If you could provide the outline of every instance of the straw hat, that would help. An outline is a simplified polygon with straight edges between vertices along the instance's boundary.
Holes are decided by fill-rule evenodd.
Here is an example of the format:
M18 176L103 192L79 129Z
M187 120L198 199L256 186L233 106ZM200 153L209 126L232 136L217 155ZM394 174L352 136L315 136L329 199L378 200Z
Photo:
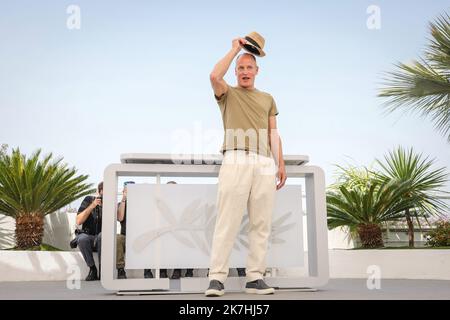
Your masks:
M265 52L263 50L265 42L265 40L261 35L256 32L252 32L245 36L245 40L247 40L247 44L244 45L243 48L250 53L260 57L264 57L265 56Z

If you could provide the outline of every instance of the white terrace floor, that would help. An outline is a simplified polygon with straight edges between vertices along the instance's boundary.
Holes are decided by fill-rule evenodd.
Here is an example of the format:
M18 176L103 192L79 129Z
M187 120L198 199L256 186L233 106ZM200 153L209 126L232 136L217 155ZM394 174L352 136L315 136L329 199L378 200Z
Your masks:
M275 295L265 296L258 296L241 293L229 293L219 298L206 298L202 294L146 295L118 296L113 292L104 290L99 281L91 282L81 281L81 289L67 289L65 281L51 282L0 282L0 300L14 300L43 299L70 300L74 299L95 300L126 300L130 299L137 300L201 300L205 299L248 300L255 299L262 300L267 299L296 300L377 300L381 299L386 300L450 300L450 281L442 280L409 280L391 279L381 280L381 289L368 290L365 279L331 279L326 286L315 292L289 291L277 291Z

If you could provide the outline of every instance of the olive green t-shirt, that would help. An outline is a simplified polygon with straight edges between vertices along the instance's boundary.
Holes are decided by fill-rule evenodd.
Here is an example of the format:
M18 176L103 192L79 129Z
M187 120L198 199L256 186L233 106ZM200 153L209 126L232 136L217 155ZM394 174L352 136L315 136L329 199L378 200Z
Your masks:
M243 150L252 151L261 155L267 156L271 156L269 145L269 117L278 115L278 111L273 97L269 94L256 89L250 90L239 87L228 86L227 92L220 97L215 96L221 112L222 116L224 131L224 141L221 150L222 154L227 150Z

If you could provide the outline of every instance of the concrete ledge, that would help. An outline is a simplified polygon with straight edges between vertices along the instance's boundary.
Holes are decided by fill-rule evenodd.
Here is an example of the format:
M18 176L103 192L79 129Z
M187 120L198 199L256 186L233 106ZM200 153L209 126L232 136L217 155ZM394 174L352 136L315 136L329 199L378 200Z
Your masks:
M386 279L425 279L450 280L450 250L440 249L384 249L380 250L330 250L330 278L367 278L369 275L368 270L369 266L378 266L381 273L381 278Z
M53 281L66 280L70 277L72 279L84 279L88 273L89 269L83 259L80 251L48 251L44 252L34 251L9 251L2 250L0 253L0 282L5 281ZM97 267L98 264L96 259Z
M88 274L89 270L81 254L78 250L70 251L41 251L20 251L0 250L0 282L23 281L64 281L69 280L84 280ZM143 278L143 270L127 270L127 276L130 278ZM207 270L205 269L194 270L194 276L206 276ZM98 268L98 255L94 252L94 260ZM169 277L171 274L171 269L169 269Z
M330 278L369 278L368 267L377 266L381 274L381 278L388 279L423 279L450 280L450 250L418 249L407 250L399 249L389 250L329 250L330 266ZM79 251L49 252L25 251L0 251L0 282L23 281L60 281L84 279L88 273L88 269ZM305 276L305 268L297 268L296 271L279 269L278 276ZM143 278L143 270L128 270L127 275L131 278ZM199 273L196 269L194 275L205 276L206 270L202 269ZM308 265L306 256L305 265ZM95 253L94 258L98 259Z

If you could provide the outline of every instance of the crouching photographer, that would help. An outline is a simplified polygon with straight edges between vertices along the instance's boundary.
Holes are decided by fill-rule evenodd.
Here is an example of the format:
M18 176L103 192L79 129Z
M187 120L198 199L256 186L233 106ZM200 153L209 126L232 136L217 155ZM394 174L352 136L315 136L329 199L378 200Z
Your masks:
M71 247L75 247L78 246L87 265L90 269L89 273L85 280L88 281L100 280L101 242L102 212L103 182L98 184L98 194L95 196L89 196L85 197L80 206L77 213L76 222L77 225L82 225L81 229L76 231L76 237L71 243ZM93 256L93 252L98 251L99 270L97 270Z

